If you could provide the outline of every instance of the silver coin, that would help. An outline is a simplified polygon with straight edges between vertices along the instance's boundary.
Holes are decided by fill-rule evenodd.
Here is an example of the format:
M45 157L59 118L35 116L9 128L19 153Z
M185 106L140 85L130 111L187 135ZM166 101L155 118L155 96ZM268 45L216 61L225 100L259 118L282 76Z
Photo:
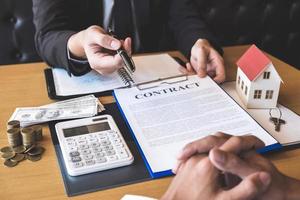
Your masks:
M17 165L18 163L19 162L15 162L10 160L6 160L4 163L5 166L9 167L13 167Z
M38 161L42 158L41 155L33 155L35 156L31 155L26 155L26 158L31 161L34 162Z
M14 162L19 162L25 159L25 155L23 154L16 154L15 157L11 158L10 160Z
M2 153L3 155L3 153L12 152L13 150L11 147L7 146L3 147L0 149L1 154Z

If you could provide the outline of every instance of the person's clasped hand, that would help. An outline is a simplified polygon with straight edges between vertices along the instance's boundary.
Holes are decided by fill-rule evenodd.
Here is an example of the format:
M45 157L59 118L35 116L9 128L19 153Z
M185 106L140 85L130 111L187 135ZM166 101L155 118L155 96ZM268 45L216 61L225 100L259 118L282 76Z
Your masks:
M225 174L226 179L225 183L228 188L241 191L239 192L247 195L240 198L241 199L262 199L260 200L269 199L275 200L288 199L294 199L286 196L292 196L295 190L293 187L295 180L280 173L270 161L254 151L263 147L264 147L264 143L254 136L240 136L238 137L229 135L222 133L218 133L215 135L209 136L186 145L178 157L178 164L173 170L176 174L180 174L187 162L196 155L201 155L204 153L209 153L208 160L210 161L210 165L214 166L219 171ZM246 188L237 187L246 180L248 180ZM251 195L247 197L249 188L252 188L252 198ZM256 188L260 183L263 188ZM201 185L200 181L197 185ZM228 198L232 200L236 198Z
M222 57L210 44L208 40L204 39L198 39L194 45L191 50L190 62L187 63L185 68L181 68L181 72L188 74L195 74L195 73L200 77L202 78L208 75L215 81L218 83L221 83L225 81L225 70L224 61Z
M72 55L78 58L83 59L87 59L92 69L103 75L106 75L112 73L117 70L123 67L124 64L121 58L115 51L122 46L130 56L132 51L131 46L131 42L132 44L131 38L127 38L123 41L118 40L109 35L100 27L95 25L86 29L71 36L68 42L68 48Z
M252 199L265 191L268 187L270 183L270 178L268 174L263 172L259 172L253 173L242 180L239 184L234 187L230 189L226 189L220 182L222 175L218 169L214 166L206 155L202 154L203 155L199 154L192 157L182 164L173 180L168 189L161 199L164 200L199 200L203 199L208 200L245 200Z

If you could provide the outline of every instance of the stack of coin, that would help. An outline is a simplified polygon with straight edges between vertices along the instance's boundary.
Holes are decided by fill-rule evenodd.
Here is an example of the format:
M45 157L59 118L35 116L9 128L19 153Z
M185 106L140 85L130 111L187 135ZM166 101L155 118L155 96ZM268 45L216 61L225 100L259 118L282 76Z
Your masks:
M11 120L13 121L9 121L7 124L7 130L14 128L20 128L20 121L16 120Z
M33 129L35 133L35 137L36 141L42 141L43 137L42 126L40 125L39 125L32 126Z
M7 132L8 142L10 146L1 148L0 151L1 157L4 161L4 165L8 167L13 167L17 165L21 161L26 159L34 162L40 160L42 155L45 150L43 147L36 145L37 141L41 141L43 138L42 130L42 126L38 125L33 126L20 129L20 122L16 120L7 122Z
M25 127L27 128L22 128L21 131L22 136L23 144L25 147L29 147L37 143L36 142L36 141L34 129L30 127Z
M26 148L25 146L21 145L20 146L12 148L10 147L4 147L0 149L1 154L1 158L4 159L4 165L8 167L13 167L17 165L20 162L26 159L31 161L33 162L37 161L41 159L42 155L45 150L43 147L33 145Z
M4 165L8 167L13 167L17 165L19 163L17 162L11 161L12 158L15 157L15 154L12 148L10 147L4 147L0 149L1 155L1 157L4 161Z
M20 129L18 128L10 128L12 129L8 129L7 132L8 142L11 147L15 147L21 145L22 145L22 138L20 133Z

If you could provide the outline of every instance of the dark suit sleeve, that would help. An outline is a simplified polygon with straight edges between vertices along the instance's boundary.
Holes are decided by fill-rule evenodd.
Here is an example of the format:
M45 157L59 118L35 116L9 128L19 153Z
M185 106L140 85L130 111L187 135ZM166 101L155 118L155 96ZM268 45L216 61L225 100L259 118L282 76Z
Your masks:
M195 0L170 0L169 17L168 15L169 21L169 27L174 35L177 47L182 53L189 58L192 47L198 39L207 39L216 50L221 54L223 54L222 48L219 45L216 39L213 35L209 30L205 23L201 18L201 16L194 1Z
M78 67L79 66L73 66L71 62L68 60L67 51L67 42L70 36L79 31L72 23L72 17L70 13L70 7L67 0L33 0L33 4L34 22L36 29L35 39L36 49L39 54L44 61L51 66L59 67L63 67L70 73L77 75L83 74L88 69L86 65Z

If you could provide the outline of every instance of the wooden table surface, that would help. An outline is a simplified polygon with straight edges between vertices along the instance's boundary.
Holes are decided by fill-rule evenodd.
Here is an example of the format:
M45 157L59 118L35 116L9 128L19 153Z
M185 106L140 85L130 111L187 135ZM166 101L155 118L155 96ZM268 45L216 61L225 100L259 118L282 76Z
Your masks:
M47 199L60 200L68 198L65 192L63 183L48 127L44 124L44 139L41 144L46 150L41 161L35 163L27 161L23 161L17 166L13 168L8 168L3 165L1 160L0 171L0 200L15 200L28 199L32 200L39 199ZM53 102L48 98L43 71L46 67L46 63L32 63L30 64L20 64L16 65L0 66L0 147L7 146L6 127L6 123L16 107L39 106ZM158 198L162 195L171 181L171 177L164 178L116 188L72 197L72 199L103 199L107 200L112 199L119 199L125 194L133 194L150 196ZM270 57L284 82L281 88L279 102L300 114L300 71L271 56ZM286 174L300 179L300 149L278 152L266 156L271 159L280 170ZM224 57L227 70L227 80L234 80L236 75L236 67L235 62L249 46L237 46L233 47L226 47ZM113 97L104 97L100 99L102 103L107 103L113 101Z

